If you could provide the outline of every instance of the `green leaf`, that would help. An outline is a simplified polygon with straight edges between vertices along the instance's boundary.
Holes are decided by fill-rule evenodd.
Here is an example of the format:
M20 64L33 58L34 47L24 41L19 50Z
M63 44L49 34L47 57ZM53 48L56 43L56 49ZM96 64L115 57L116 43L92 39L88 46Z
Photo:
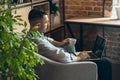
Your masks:
M13 17L15 18L21 18L21 15L17 15L15 16Z
M5 51L9 49L9 47L10 47L8 43L6 43L3 47L3 48Z
M2 21L1 20L0 25L4 27L5 26L7 26L5 22Z
M6 77L11 76L13 76L15 80L33 80L37 78L37 76L33 68L34 67L39 63L43 64L45 62L39 57L34 54L38 52L38 48L37 45L33 42L31 40L32 37L40 37L40 33L35 31L37 30L35 29L34 29L28 33L27 32L27 24L26 22L22 20L21 15L15 15L17 16L11 15L12 9L11 10L9 6L8 9L5 10L0 12L0 62L0 72L2 72L2 76L0 73L0 78L2 77L3 80L6 80ZM21 33L15 32L14 31L15 27L17 27L13 24L17 24L17 26L21 26L25 28L24 29ZM10 1L12 0L8 0L6 1ZM10 2L6 4L8 5ZM28 35L26 38L27 33Z
M25 28L27 26L27 22L25 20L24 24Z

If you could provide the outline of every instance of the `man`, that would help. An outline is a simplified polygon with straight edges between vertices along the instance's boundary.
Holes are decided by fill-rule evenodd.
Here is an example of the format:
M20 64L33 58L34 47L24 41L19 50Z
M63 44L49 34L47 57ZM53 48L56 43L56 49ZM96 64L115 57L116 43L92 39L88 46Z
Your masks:
M65 51L64 50L63 48L59 48L69 44L69 38L65 39L64 40L60 42L48 37L44 36L44 32L46 31L47 27L49 24L49 19L47 13L42 10L43 9L36 9L38 8L31 10L28 17L30 24L30 30L35 27L39 27L38 28L37 30L41 33L41 37L39 37L32 40L38 45L39 50L39 54L41 54L54 60L62 62L69 62L76 61L80 60L85 59L88 57L89 57L87 53L82 53L78 56L76 56Z
M51 59L61 62L69 62L82 60L88 58L89 56L86 52L82 52L78 55L76 56L67 52L62 48L59 48L69 44L69 38L65 39L64 40L60 42L48 37L44 36L44 32L46 31L47 27L49 24L49 19L47 14L41 9L34 9L32 10L31 10L28 17L30 24L30 30L35 27L37 26L38 27L37 32L38 30L41 34L41 37L33 38L31 39L38 45L39 53L39 54L43 55ZM108 60L104 59L101 60L95 61L94 62L98 65L98 69L99 79L102 80L112 80L111 71L111 65Z

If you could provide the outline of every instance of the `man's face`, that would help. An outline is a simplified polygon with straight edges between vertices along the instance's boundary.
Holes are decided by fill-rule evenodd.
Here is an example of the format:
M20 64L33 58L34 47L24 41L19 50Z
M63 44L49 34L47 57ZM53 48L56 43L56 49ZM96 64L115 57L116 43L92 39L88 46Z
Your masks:
M47 28L49 25L49 20L48 15L44 15L43 20L39 23L38 28L39 26L38 30L39 28L39 32L43 33L46 32Z

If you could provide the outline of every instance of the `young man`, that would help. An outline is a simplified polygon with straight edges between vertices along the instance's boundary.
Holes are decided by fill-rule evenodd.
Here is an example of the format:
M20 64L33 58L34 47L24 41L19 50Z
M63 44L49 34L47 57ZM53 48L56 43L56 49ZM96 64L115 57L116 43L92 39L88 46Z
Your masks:
M38 30L41 34L41 37L39 37L32 40L38 45L39 53L40 54L41 54L51 59L62 62L69 62L76 61L80 60L85 59L88 57L90 56L86 53L82 53L78 56L76 56L67 52L62 48L59 48L69 44L69 38L67 38L60 42L53 39L49 37L44 36L44 32L46 31L47 27L49 24L49 19L47 13L42 10L43 9L36 9L38 8L31 10L28 17L30 24L30 30L34 27L38 27L37 31Z
M30 23L30 30L34 27L36 27L37 25L38 29L37 30L41 33L41 37L36 38L32 38L33 41L38 45L39 53L40 54L41 54L51 59L61 62L68 62L77 61L88 58L89 56L86 52L82 52L78 55L76 56L65 51L63 50L65 49L59 48L69 44L69 38L66 39L60 42L57 41L51 38L44 36L44 32L46 31L48 24L49 26L49 22L48 15L41 9L32 9L29 14L28 18ZM110 62L106 59L103 58L103 59L97 61L93 61L97 64L98 68L98 70L99 80L112 80L112 74L111 76L112 71L111 70L111 66Z

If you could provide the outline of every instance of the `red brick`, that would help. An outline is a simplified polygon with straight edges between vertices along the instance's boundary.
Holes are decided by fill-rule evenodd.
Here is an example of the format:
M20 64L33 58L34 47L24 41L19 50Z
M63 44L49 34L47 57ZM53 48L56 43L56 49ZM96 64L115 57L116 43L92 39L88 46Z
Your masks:
M72 13L73 10L73 13L77 11L80 12L78 14L79 17L79 14L80 13L82 13L82 14L80 14L81 15L83 15L83 12L84 10L85 12L84 16L85 15L86 16L93 15L97 16L101 16L102 14L103 6L102 8L103 4L102 0L65 0L65 12L67 9L67 12L70 12L68 11L69 9ZM105 11L109 11L107 12L111 11L112 0L106 0L105 7ZM68 16L66 14L69 14L70 17L70 14L72 15L71 16L74 16L74 15L70 13L67 13L64 14L67 16L64 16L68 18ZM111 16L109 15L105 13L105 15ZM76 17L77 14L75 14L75 17Z

